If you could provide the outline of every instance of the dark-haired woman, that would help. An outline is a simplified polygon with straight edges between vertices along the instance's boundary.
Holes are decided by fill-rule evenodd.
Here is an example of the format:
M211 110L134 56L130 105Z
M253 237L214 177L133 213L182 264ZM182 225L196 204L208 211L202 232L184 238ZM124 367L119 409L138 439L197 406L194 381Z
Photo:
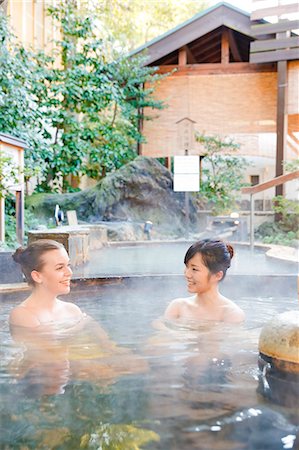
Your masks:
M31 328L46 324L80 320L83 315L79 307L72 303L63 301L57 298L58 295L68 294L70 291L70 284L72 273L70 265L69 257L63 245L55 241L49 240L37 240L29 245L27 248L20 248L14 253L13 258L16 262L20 264L28 284L32 287L32 291L29 297L11 311L10 318L10 325L15 326L29 327Z
M242 322L245 317L244 312L232 301L220 294L218 287L220 281L224 279L227 270L230 266L234 251L232 246L220 240L216 240L204 239L193 244L188 250L184 258L185 268L185 277L187 281L188 291L194 295L187 298L178 298L172 301L167 308L164 314L165 319L177 319L197 321L206 320L229 322Z

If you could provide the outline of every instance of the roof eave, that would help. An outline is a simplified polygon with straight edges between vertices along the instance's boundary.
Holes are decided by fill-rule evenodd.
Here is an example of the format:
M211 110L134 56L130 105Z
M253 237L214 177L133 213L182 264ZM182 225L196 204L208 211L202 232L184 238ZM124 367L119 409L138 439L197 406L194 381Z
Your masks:
M146 53L147 57L145 63L147 65L151 64L178 49L199 38L221 26L225 26L248 36L252 38L251 29L250 15L239 9L225 3L220 3L198 14L189 20L159 37L132 52L130 56Z

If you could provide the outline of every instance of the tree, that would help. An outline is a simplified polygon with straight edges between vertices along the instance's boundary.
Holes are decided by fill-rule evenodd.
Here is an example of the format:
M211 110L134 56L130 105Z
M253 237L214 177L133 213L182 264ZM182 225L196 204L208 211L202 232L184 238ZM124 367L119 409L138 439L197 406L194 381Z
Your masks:
M244 169L246 165L245 159L239 156L231 155L238 150L239 146L230 139L225 140L217 136L208 136L198 133L195 140L203 145L203 160L202 179L200 191L201 198L205 204L209 204L214 214L225 214L231 212L237 207L236 202L240 192L241 187L245 186L244 179Z
M14 163L12 158L4 153L4 152L0 150L0 199L5 197L7 193L9 188L16 184L18 181L18 167Z
M34 94L35 86L39 86L40 78L42 74L35 62L31 53L26 51L22 46L17 43L15 38L9 29L6 17L2 14L0 9L0 132L7 133L25 140L28 146L25 151L27 171L34 170L38 167L44 167L42 159L48 151L47 141L43 133L45 124L43 113L40 109Z
M152 98L153 88L143 89L144 83L153 82L162 77L154 74L155 68L144 67L140 58L131 59L115 54L104 41L97 37L91 14L83 13L77 7L76 0L62 2L56 7L50 9L51 16L61 25L61 39L56 43L57 53L60 57L60 64L57 68L57 61L52 57L40 54L38 60L40 71L44 67L43 85L37 86L35 92L51 126L53 139L51 150L46 159L49 168L47 178L42 185L45 189L50 182L63 178L63 191L69 189L69 175L76 177L85 174L98 179L136 156L136 143L143 139L138 129L138 122L143 115L142 111L144 107L163 108L163 103Z
M141 2L140 0L103 0L100 2L94 0L94 6L95 10L98 14L99 32L102 37L106 35L111 36L115 44L125 50L130 51L137 47L171 29L206 8L208 3L202 0L170 0L148 1Z

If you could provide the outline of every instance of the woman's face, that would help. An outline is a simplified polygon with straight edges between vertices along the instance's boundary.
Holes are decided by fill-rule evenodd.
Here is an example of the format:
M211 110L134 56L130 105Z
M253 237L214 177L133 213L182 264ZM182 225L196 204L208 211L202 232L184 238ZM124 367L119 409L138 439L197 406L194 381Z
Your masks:
M196 253L187 263L184 272L187 283L188 291L191 293L198 293L200 294L206 292L214 285L218 283L219 279L219 274L212 274L203 262L202 257L200 253Z
M43 254L41 259L43 263L42 268L38 271L33 271L31 275L37 285L39 285L52 292L56 295L61 294L65 294L69 293L70 289L70 282L72 274L69 257L65 249L49 250Z

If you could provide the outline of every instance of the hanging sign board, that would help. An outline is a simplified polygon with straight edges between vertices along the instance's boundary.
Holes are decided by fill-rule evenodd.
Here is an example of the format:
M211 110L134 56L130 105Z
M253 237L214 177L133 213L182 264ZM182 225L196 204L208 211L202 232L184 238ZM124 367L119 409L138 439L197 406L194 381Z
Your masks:
M198 192L200 187L199 164L199 156L174 156L174 186L173 188L175 192Z

